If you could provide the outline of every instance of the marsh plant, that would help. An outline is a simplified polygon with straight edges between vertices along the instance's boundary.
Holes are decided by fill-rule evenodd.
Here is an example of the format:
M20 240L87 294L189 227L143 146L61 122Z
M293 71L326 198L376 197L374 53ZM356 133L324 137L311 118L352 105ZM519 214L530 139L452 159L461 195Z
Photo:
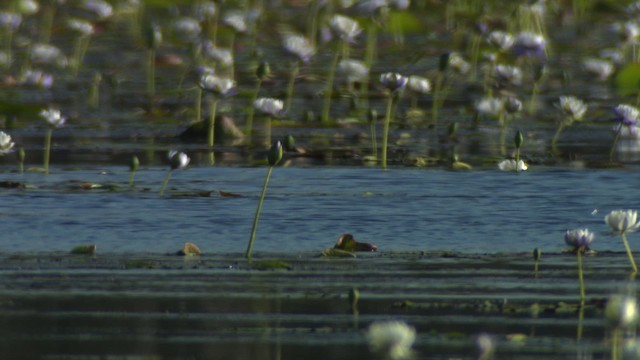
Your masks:
M383 169L387 169L387 159L389 130L394 102L399 98L401 93L408 83L408 78L400 74L389 72L381 75L380 80L381 83L387 91L387 105L383 133L382 156L382 160L381 165Z
M369 348L372 353L385 359L394 360L407 359L413 357L413 352L412 347L416 336L416 332L414 328L401 321L389 320L391 321L378 321L371 324L368 329L366 335L369 344Z
M155 96L155 70L156 52L158 48L162 42L162 32L160 26L156 24L151 24L146 30L145 36L147 51L147 60L146 64L147 68L147 92L149 96Z
M247 259L251 260L252 256L252 251L256 235L259 218L266 192L273 168L282 160L283 154L283 149L282 145L280 141L276 141L269 150L268 155L268 163L269 167L265 179L261 195L258 204L254 218L251 234L249 240L248 246L245 255Z
M284 104L282 100L271 98L260 98L255 100L253 104L255 109L259 111L266 116L266 122L264 127L265 131L265 138L266 144L271 144L271 120L273 117L277 118L283 115L284 111Z
M3 131L0 131L0 156L8 154L12 152L15 144L12 140L11 136Z
M290 67L289 78L286 90L285 104L284 109L288 112L291 106L293 91L296 78L299 72L300 63L308 64L311 58L316 52L314 45L305 37L301 35L293 33L288 33L283 36L283 45L285 50L296 58L291 62Z
M265 79L269 77L271 70L268 62L262 60L256 69L256 86L254 91L252 95L251 104L253 105L257 99L259 95L262 84ZM248 112L245 132L247 136L251 137L253 129L253 122L255 111L255 106L250 106Z
M355 41L355 39L363 30L355 19L342 15L335 15L329 20L328 25L334 36L338 37L338 42L336 43L327 78L321 117L322 123L327 123L329 120L331 104L333 93L334 80L338 64L340 58L349 58L349 49L350 43Z
M131 159L129 165L130 172L129 185L130 188L133 188L134 184L134 180L135 174L139 167L139 161L138 157L134 155Z
M626 251L634 274L637 273L637 267L627 239L627 233L633 232L640 228L640 224L637 220L637 211L633 210L614 210L604 217L605 223L612 229L614 233L621 236Z
M638 324L638 306L636 297L631 295L625 295L617 294L609 297L605 309L605 318L609 326L612 330L611 335L611 359L616 360L622 359L621 349L624 331L635 330Z
M60 127L64 125L66 121L66 117L61 114L60 110L51 108L40 111L40 116L44 119L48 126L47 131L45 138L44 154L43 159L43 169L46 175L49 173L49 167L51 144L53 129Z
M573 96L560 96L558 107L564 115L564 118L558 121L557 129L552 139L552 150L557 153L557 142L562 131L576 122L579 122L583 120L587 110L587 105L581 100Z
M233 79L219 77L209 73L204 73L200 79L200 87L205 92L211 94L211 102L207 138L209 149L210 149L209 158L210 166L215 164L214 146L215 132L215 120L217 109L218 98L230 95L236 87L236 83Z
M92 23L83 19L74 18L67 20L67 27L72 31L76 33L76 40L73 58L73 62L71 63L72 71L72 75L76 77L81 66L90 41L91 35L93 35L95 31Z
M542 252L541 249L537 247L532 251L532 255L534 262L534 277L538 278L538 274L539 264L542 256Z
M620 104L613 109L615 116L614 120L618 123L614 127L615 136L609 156L609 161L613 161L617 143L620 138L637 138L638 135L637 126L640 119L640 110L632 106L624 104Z
M499 169L503 171L512 171L519 172L528 170L528 165L521 159L520 150L524 141L524 135L519 131L517 131L514 137L515 151L515 159L507 159L500 162L498 164Z
M187 167L191 159L185 153L176 151L177 150L172 150L168 152L168 159L170 167L164 180L160 192L160 196L163 196L166 188L173 172L175 170L183 169Z
M571 247L570 251L575 253L577 257L579 282L580 288L580 300L585 301L585 293L582 260L582 255L591 251L589 247L594 238L594 234L585 228L586 229L567 230L564 237L565 243Z

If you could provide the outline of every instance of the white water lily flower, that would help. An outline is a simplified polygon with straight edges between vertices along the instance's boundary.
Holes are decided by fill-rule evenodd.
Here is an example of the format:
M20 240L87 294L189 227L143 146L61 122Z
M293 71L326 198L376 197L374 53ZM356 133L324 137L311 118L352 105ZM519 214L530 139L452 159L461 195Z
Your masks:
M487 42L491 45L498 49L503 50L507 50L514 44L514 39L512 35L506 32L502 31L493 31L489 33L487 38Z
M260 98L256 100L253 105L256 109L268 115L273 115L271 116L277 117L281 115L283 111L284 107L283 101L278 99L270 98Z
M604 81L608 79L612 74L614 70L614 66L612 62L608 60L591 58L584 60L583 64L583 68L589 73L596 76L599 81Z
M504 111L505 107L504 100L500 98L483 98L476 104L475 108L477 112L483 115L493 116L497 117Z
M362 29L357 21L349 17L342 15L337 15L333 16L329 21L329 28L333 31L335 35L346 41L352 42L362 31Z
M546 41L544 36L530 32L520 32L516 37L513 44L512 48L517 56L531 56L544 57L544 52L546 45Z
M168 152L168 159L172 170L178 169L182 169L189 165L190 159L185 153L176 151L177 150L172 150Z
M56 128L61 126L63 126L67 118L61 115L61 111L57 109L49 108L50 109L45 109L40 112L40 116L51 126Z
M202 30L201 26L197 20L189 17L182 17L175 20L173 24L173 29L176 34L184 41L192 41L196 39L200 34Z
M367 332L367 337L371 351L376 354L388 359L405 359L411 357L412 353L411 348L415 340L415 329L403 322L399 321L379 321L370 325Z
M65 56L61 50L57 47L52 45L46 44L36 44L32 46L30 53L30 58L32 63L35 64L56 65L60 67L65 67L67 64L67 60Z
M13 151L13 148L15 144L12 141L11 136L2 131L0 131L0 155L4 155L9 153Z
M362 61L349 59L345 59L340 61L337 68L339 73L344 76L345 81L349 83L360 82L364 82L368 79L369 75L369 70L366 65Z
M585 114L587 109L587 105L581 100L573 96L561 96L559 99L559 108L568 116L572 118L572 120L579 121L583 118Z
M92 35L94 33L94 29L93 25L89 22L85 20L79 19L74 19L69 19L67 22L67 27L72 30L75 31L81 35L86 36Z
M15 30L19 27L22 22L22 16L17 13L2 11L0 14L0 27L10 30Z
M220 64L224 66L228 66L232 65L234 60L232 51L229 49L217 47L210 42L205 42L203 45L203 52L204 56L211 59Z
M224 96L229 94L234 87L235 89L236 83L233 79L223 78L207 73L206 73L201 76L200 81L200 87L204 90L215 94Z
M37 1L33 0L21 0L17 2L17 7L20 13L24 14L25 15L33 15L37 13L39 11L40 7Z
M428 79L420 76L412 75L408 77L407 88L411 91L415 93L428 94L431 90L431 85Z
M449 56L449 66L456 72L460 74L466 74L471 69L471 65L458 54L456 53L451 53Z
M619 234L623 234L627 232L635 231L640 227L640 223L637 222L637 211L633 210L614 210L605 216L605 222L615 233Z
M315 53L315 49L309 40L305 37L301 35L295 34L285 34L283 38L283 45L286 51L293 55L298 57L302 62L307 63L310 59Z
M101 0L86 0L83 5L84 9L93 13L100 19L105 19L113 15L113 8L108 2Z
M194 5L193 10L193 14L199 21L204 21L208 19L212 19L215 15L217 11L216 3L209 1L203 1L205 2L200 2Z
M239 11L233 11L226 14L222 20L224 24L232 28L237 32L242 33L246 32L248 28L247 22L245 14Z
M501 86L512 85L517 86L521 84L523 76L521 70L517 67L509 65L499 64L494 67L494 75L497 81Z
M408 82L408 77L402 75L398 73L389 72L387 73L381 74L380 79L381 84L386 88L392 92L404 89Z
M508 159L501 161L498 165L499 169L503 171L526 171L528 168L527 164L522 160L519 160L516 164L516 161L512 159Z
M610 325L616 328L630 328L636 325L638 320L638 307L636 298L628 295L613 295L608 299L605 311L605 315Z

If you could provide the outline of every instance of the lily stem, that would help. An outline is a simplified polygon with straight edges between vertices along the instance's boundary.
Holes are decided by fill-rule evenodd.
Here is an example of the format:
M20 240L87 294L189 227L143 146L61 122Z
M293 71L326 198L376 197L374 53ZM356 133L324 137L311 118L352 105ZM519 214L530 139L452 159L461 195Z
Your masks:
M273 166L270 166L266 175L261 195L256 211L254 218L251 235L250 237L248 246L246 252L246 258L251 261L251 255L256 234L258 222L261 210L264 200L268 184L273 168Z
M625 233L622 233L621 235L627 254L633 270L633 273L637 273L637 267L635 262L630 248Z
M160 191L160 196L163 196L168 183L170 179L172 174L172 170L169 170L163 182L163 184Z
M620 124L620 125L616 133L609 156L609 161L612 162L613 162L615 152L617 143L619 139L621 131L623 124Z
M51 145L52 135L53 129L49 128L47 131L45 139L44 158L44 170L45 174L49 174L50 151Z
M385 169L387 168L387 158L388 136L389 130L392 110L393 106L393 100L394 94L390 93L388 96L384 127L383 132L382 156L382 168Z
M340 45L336 46L333 56L328 75L326 87L324 94L324 100L321 117L321 121L324 125L329 121L330 111L334 80L337 66L341 53L341 45L342 47L346 46L345 41L341 41Z
M213 147L214 149L215 127L215 122L217 103L217 99L214 98L212 102L210 113L208 133L208 144L210 151L209 157L210 165L215 165L215 157Z
M577 253L578 271L580 290L580 298L583 303L585 299L585 293L584 280L582 262L582 248L578 248Z

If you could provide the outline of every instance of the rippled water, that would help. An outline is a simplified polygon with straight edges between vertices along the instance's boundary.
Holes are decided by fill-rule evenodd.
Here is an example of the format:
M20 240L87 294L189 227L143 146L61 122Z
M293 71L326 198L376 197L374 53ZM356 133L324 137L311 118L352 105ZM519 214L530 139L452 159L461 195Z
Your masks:
M599 234L592 248L604 250L621 250L619 238L607 236L603 216L612 209L639 207L634 195L640 175L637 171L537 168L519 174L488 170L468 172L416 169L385 171L375 168L276 168L273 172L259 224L255 252L288 253L318 251L332 246L342 232L351 232L358 240L376 243L381 251L408 251L437 250L486 253L531 251L535 246L553 252L563 249L563 233L567 228L587 227ZM164 168L141 169L136 176L135 190L127 190L128 172L122 166L56 171L47 177L37 173L3 173L0 180L21 180L37 189L2 189L3 209L0 218L3 235L0 241L0 251L8 252L69 250L77 244L96 243L100 252L143 252L160 253L176 251L186 241L197 242L206 253L240 253L245 250L266 170L262 167L196 167L173 173L166 196L160 198L158 191L166 173ZM122 186L118 191L80 189L81 181ZM230 192L240 197L221 197L217 191ZM198 193L210 191L212 196L202 198Z

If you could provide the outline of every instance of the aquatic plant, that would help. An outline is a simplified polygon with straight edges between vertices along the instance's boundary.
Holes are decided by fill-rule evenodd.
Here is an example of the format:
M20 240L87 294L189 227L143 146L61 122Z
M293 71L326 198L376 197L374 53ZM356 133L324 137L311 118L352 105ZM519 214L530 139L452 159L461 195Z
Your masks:
M157 24L151 24L146 30L147 61L146 63L147 67L147 92L149 96L155 96L155 71L156 51L162 42L162 32L160 26Z
M252 95L251 104L254 105L259 95L262 83L271 73L270 67L268 62L262 61L258 66L255 73L256 77L256 87ZM250 138L252 133L253 127L253 121L255 110L255 106L251 106L250 105L246 123L246 128L245 132Z
M91 35L95 32L94 27L92 23L83 19L74 18L67 20L67 27L77 34L74 51L73 61L71 63L72 73L73 77L76 77L83 60L88 47Z
M296 78L299 72L300 62L308 63L316 51L312 43L305 37L301 35L293 33L287 33L283 35L283 46L286 51L296 57L290 64L290 68L289 77L287 85L284 109L287 113L290 109L292 100L292 96Z
M417 95L422 94L428 94L431 90L431 85L430 81L426 78L420 76L414 75L408 76L407 89L411 94L411 108L416 110L417 106Z
M263 186L262 192L258 204L254 218L252 230L245 256L250 261L252 257L252 251L256 234L258 221L269 181L273 168L281 161L283 154L283 150L282 145L280 141L276 141L269 150L268 155L268 163L269 167L265 179Z
M134 184L134 177L136 172L139 167L139 161L138 157L134 155L131 159L129 165L130 172L129 185L130 188L133 188Z
M571 125L575 122L582 121L587 110L587 105L581 100L573 96L560 96L558 107L566 117L558 121L557 129L551 141L553 151L557 152L556 144L563 129Z
M349 43L354 42L356 37L363 31L357 21L346 16L337 14L331 17L328 23L329 27L333 33L339 40L336 44L334 52L327 77L326 87L324 91L324 98L321 116L321 121L326 124L329 120L329 117L333 92L334 80L337 67L340 57L348 58L349 48Z
M255 100L253 104L255 109L259 110L263 114L267 115L267 120L265 128L265 140L267 144L271 144L271 117L279 117L284 113L284 108L283 101L278 99L270 98L260 98Z
M45 174L49 174L49 165L50 155L51 141L53 129L62 126L66 121L66 117L61 114L60 110L52 108L48 108L50 109L45 109L40 112L40 115L45 121L48 125L47 133L46 133L44 150L43 167Z
M615 136L609 156L609 161L613 161L617 143L620 137L637 137L637 125L640 120L640 110L632 106L624 104L620 104L613 109L615 116L614 120L618 122L614 127Z
M611 343L611 359L617 360L621 358L620 354L621 342L623 336L623 332L630 329L634 329L638 323L638 306L636 297L631 295L625 295L617 294L609 297L605 308L605 318L608 324L612 328Z
M170 167L161 188L160 192L160 196L163 196L168 183L171 177L173 171L179 169L183 169L187 167L191 159L185 153L176 151L177 150L172 150L168 152L168 159Z
M382 160L381 165L383 169L387 169L387 153L389 129L391 120L394 101L399 95L408 83L408 78L400 74L391 72L382 74L380 78L380 81L387 91L387 105L383 133L382 156Z
M15 144L12 140L11 136L3 131L0 131L0 156L5 155L12 152Z
M378 321L371 324L368 329L366 335L371 352L377 355L390 360L406 359L411 357L413 353L411 348L415 340L416 332L414 328L401 321Z
M610 60L604 59L592 58L588 58L583 61L583 67L585 71L591 75L594 75L598 81L606 81L613 73L615 69L613 64Z
M199 85L201 89L213 95L212 96L208 126L208 144L210 151L209 155L210 165L214 165L215 161L215 157L213 152L215 133L215 120L217 109L217 104L218 98L230 95L236 86L236 82L231 79L219 77L209 73L206 73L201 76Z
M532 252L532 256L534 261L534 277L536 277L537 279L538 273L539 263L542 256L542 252L540 248L536 247Z
M637 220L637 211L633 210L613 210L604 218L606 224L613 230L614 234L620 235L623 241L630 263L634 273L637 273L637 267L627 240L626 234L637 230L640 228L640 224Z
M567 230L564 237L565 243L571 247L571 251L575 253L577 257L580 291L580 297L581 301L585 301L585 293L582 260L582 255L590 251L589 245L591 244L594 238L594 234L585 228L583 229Z

